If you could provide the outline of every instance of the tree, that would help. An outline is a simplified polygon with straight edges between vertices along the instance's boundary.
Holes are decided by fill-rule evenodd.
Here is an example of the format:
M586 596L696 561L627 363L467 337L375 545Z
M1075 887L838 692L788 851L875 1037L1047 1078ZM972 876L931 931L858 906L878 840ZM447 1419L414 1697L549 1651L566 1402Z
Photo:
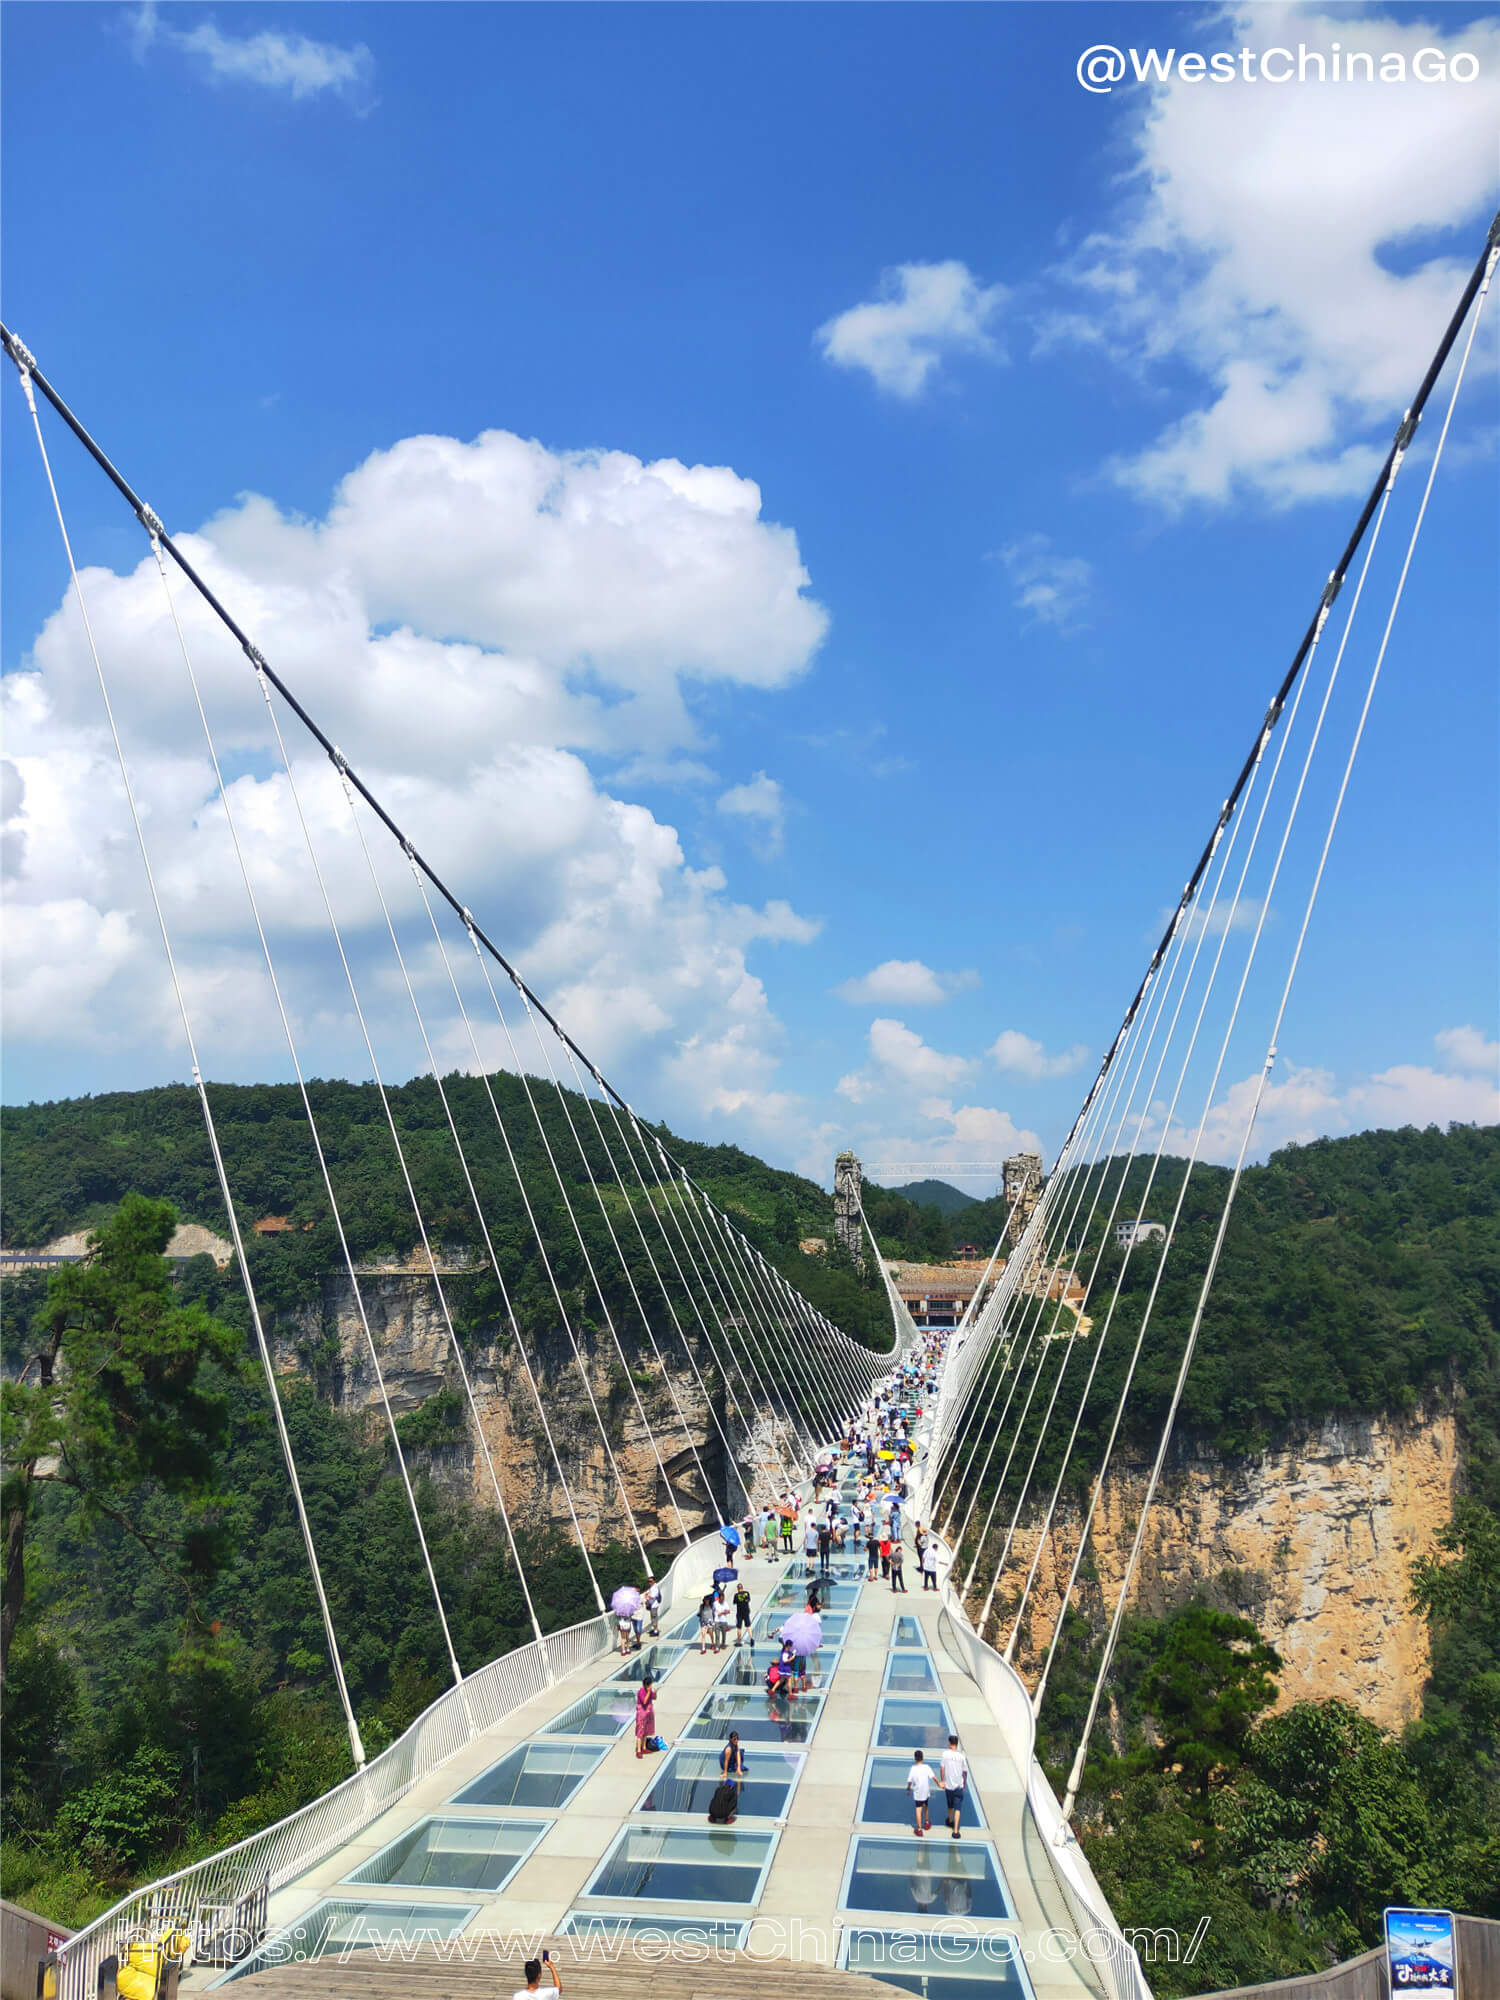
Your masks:
M1163 1647L1142 1681L1141 1699L1158 1726L1157 1762L1164 1770L1179 1770L1186 1784L1201 1795L1232 1777L1244 1761L1245 1739L1258 1716L1273 1704L1281 1663L1277 1652L1263 1641L1253 1623L1193 1601L1168 1620Z
M207 1497L216 1479L215 1451L225 1434L228 1414L223 1375L237 1365L241 1338L197 1303L179 1303L164 1252L177 1221L171 1205L130 1194L107 1224L91 1237L88 1260L55 1273L35 1323L36 1344L0 1398L0 1434L6 1471L0 1493L5 1539L5 1569L0 1616L0 1684L26 1593L25 1541L40 1489L53 1481L75 1491L90 1514L108 1516L143 1544L188 1587L187 1574L211 1566L216 1535L204 1515L188 1509L175 1550L161 1547L141 1527L135 1502L142 1484L152 1483L194 1502Z
M776 1242L784 1248L795 1247L800 1237L800 1224L796 1203L788 1191L784 1190L777 1196L773 1212L772 1230Z

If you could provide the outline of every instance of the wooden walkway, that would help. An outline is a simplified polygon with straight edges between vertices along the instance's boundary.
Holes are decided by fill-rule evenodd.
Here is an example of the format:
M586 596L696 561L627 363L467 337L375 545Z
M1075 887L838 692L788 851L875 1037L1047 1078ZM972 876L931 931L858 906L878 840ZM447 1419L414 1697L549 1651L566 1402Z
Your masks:
M557 1961L567 2000L764 2000L768 1992L795 1993L805 2000L886 2000L902 1989L866 1976L784 1958L763 1959L729 1951L709 1956L703 1946L691 1952L663 1941L613 1947L602 1941L552 1937L531 1944L533 1954L547 1948ZM381 1963L371 1951L359 1951L342 1963L334 1957L273 1968L234 1983L232 2000L506 2000L525 1985L521 1954L495 1950L462 1962L440 1948L425 1946L411 1956ZM547 2000L554 1989L544 1967L540 1996Z

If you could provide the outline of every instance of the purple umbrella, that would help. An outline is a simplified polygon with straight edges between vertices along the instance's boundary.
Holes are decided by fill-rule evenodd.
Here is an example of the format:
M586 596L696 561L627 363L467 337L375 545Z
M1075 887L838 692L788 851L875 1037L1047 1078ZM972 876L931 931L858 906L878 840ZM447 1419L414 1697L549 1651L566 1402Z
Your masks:
M779 1629L778 1637L790 1643L799 1657L804 1657L819 1650L822 1644L822 1629L820 1616L804 1610L792 1613Z
M622 1585L613 1594L610 1601L611 1608L616 1614L631 1617L641 1608L641 1592L632 1586Z

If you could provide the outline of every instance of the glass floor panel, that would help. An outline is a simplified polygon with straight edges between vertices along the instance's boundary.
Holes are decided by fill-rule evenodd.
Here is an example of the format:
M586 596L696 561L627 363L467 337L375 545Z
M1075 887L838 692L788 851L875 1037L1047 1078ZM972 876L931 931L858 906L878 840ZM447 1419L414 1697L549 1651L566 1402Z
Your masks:
M530 1743L513 1750L455 1795L450 1804L476 1806L551 1807L563 1805L596 1767L605 1754L605 1745Z
M763 1611L751 1629L755 1644L762 1647L775 1636L790 1614L790 1608L785 1605ZM847 1632L850 1614L840 1611L819 1613L825 1643L836 1646L841 1643Z
M539 1820L517 1821L432 1817L407 1830L346 1878L347 1883L478 1890L493 1893L502 1889L554 1822Z
M863 1577L867 1564L862 1552L858 1557L846 1553L830 1557L829 1571L835 1579L852 1580ZM819 1573L816 1562L810 1563L800 1558L788 1564L782 1574L782 1587L789 1582L797 1580L805 1581Z
M728 1688L712 1690L683 1732L685 1739L726 1741L731 1729L737 1729L744 1743L805 1743L813 1732L824 1698L820 1692L780 1697L773 1703L762 1690Z
M543 1736L618 1737L631 1721L634 1713L634 1695L626 1686L606 1683L573 1704L538 1733Z
M757 1656L749 1647L733 1651L718 1675L714 1685L722 1687L764 1687L766 1672L772 1658L779 1658L779 1647L762 1645ZM826 1688L838 1663L840 1648L826 1645L808 1657L808 1678L813 1686Z
M927 1643L922 1624L917 1617L909 1615L898 1615L895 1619L890 1643L893 1648L925 1648Z
M749 1931L749 1922L729 1919L626 1915L616 1912L571 1910L558 1927L558 1934L616 1942L638 1939L650 1941L673 1940L706 1947L715 1952L742 1950Z
M887 1696L880 1701L874 1747L910 1750L919 1747L930 1753L947 1747L947 1738L953 1727L946 1703L939 1699L922 1699Z
M617 1670L610 1675L610 1681L639 1683L644 1673L649 1671L654 1681L661 1681L676 1666L689 1650L685 1642L650 1642L640 1654L633 1654L620 1662Z
M986 1843L929 1837L925 1839L857 1836L853 1843L841 1898L841 1908L924 1916L1015 1920L1013 1910L993 1849Z
M683 1745L672 1751L659 1769L649 1792L637 1806L638 1811L703 1815L720 1780L720 1747L696 1748ZM783 1819L805 1759L801 1753L769 1745L757 1745L745 1752L745 1776L740 1788L739 1815L755 1818Z
M968 1934L897 1932L848 1927L843 1931L837 1965L935 2000L1030 2000L1032 1989L1020 1961L1019 1941L1010 1933Z
M909 1755L877 1756L869 1759L857 1819L863 1823L892 1823L910 1827L913 1823L913 1803L905 1788L912 1760ZM960 1825L966 1828L987 1825L972 1780L965 1793ZM935 1828L941 1828L946 1818L946 1801L937 1781L937 1759L934 1755L934 1788L930 1803L930 1815Z
M894 1693L925 1694L940 1694L940 1683L932 1658L924 1651L898 1651L888 1655L883 1688Z
M778 1836L773 1832L655 1826L626 1826L586 1886L580 1901L596 1898L661 1900L673 1903L708 1903L753 1906L759 1898Z
M330 1898L324 1899L291 1925L285 1926L213 1984L219 1986L269 1968L407 1940L418 1942L457 1936L476 1915L481 1905L426 1904Z
M854 1582L825 1582L819 1582L818 1591L821 1607L831 1610L850 1611L858 1602L861 1585ZM802 1608L806 1600L806 1586L802 1581L792 1580L778 1585L766 1600L766 1609L783 1608L783 1615L792 1610Z

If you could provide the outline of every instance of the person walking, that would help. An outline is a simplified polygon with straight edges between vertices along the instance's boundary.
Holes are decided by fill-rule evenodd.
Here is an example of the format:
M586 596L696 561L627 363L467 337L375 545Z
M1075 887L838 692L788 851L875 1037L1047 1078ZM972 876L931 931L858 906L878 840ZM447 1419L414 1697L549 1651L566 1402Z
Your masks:
M794 1549L795 1511L784 1511L781 1517L780 1531L783 1554L788 1558L792 1556Z
M933 1775L931 1767L926 1764L923 1751L919 1749L914 1752L914 1760L907 1777L906 1788L913 1801L915 1835L919 1838L923 1838L930 1825L930 1799Z
M960 1748L956 1734L949 1734L947 1748L941 1757L939 1769L940 1780L945 1792L948 1825L953 1839L961 1838L961 1813L968 1780L968 1769L966 1757Z
M711 1589L701 1600L698 1608L699 1650L701 1655L707 1650L712 1637L714 1614L715 1593Z
M938 1587L938 1546L935 1536L930 1536L924 1546L921 1559L921 1565L924 1591L936 1591Z
M724 1596L721 1589L715 1596L714 1611L714 1651L723 1651L727 1645L734 1609L729 1599Z
M660 1635L659 1621L663 1602L663 1596L660 1584L652 1578L645 1593L644 1604L649 1620L649 1635L657 1639Z
M733 1601L735 1616L735 1643L737 1648L742 1644L750 1644L753 1652L753 1644L751 1640L751 1597L746 1583L741 1579L736 1588Z
M820 1572L825 1574L829 1572L832 1537L830 1523L825 1519L816 1529L816 1546L818 1555Z
M803 1556L810 1561L818 1556L820 1544L818 1523L814 1517L810 1516L806 1524L803 1539Z
M907 1594L904 1579L904 1545L898 1540L891 1543L890 1560L890 1575L892 1591Z
M638 1759L645 1755L655 1734L655 1690L650 1671L644 1673L635 1697L635 1754Z
M891 1572L892 1544L888 1529L882 1529L879 1545L880 1570L882 1578L889 1578Z

